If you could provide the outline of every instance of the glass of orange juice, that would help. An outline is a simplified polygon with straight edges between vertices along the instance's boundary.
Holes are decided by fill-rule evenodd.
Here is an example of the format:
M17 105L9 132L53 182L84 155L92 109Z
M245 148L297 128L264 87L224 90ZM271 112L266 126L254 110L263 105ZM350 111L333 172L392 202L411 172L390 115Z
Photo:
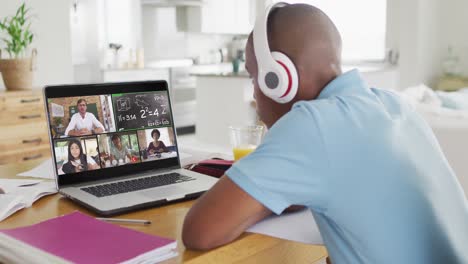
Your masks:
M234 158L235 162L254 151L261 142L264 133L263 126L258 126L252 125L254 126L230 126L230 133L231 143L233 150Z

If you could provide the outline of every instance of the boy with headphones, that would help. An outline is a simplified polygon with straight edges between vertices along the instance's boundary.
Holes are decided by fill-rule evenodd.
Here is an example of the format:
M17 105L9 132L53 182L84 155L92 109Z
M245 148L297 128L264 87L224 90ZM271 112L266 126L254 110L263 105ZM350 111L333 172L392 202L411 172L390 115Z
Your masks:
M246 48L246 67L253 79L258 114L269 129L263 143L252 153L234 164L210 191L204 194L194 205L186 216L183 231L183 241L188 248L209 249L231 242L249 227L272 213L279 214L294 206L302 206L312 211L333 263L468 263L468 206L461 187L443 154L430 128L414 110L393 93L368 87L356 70L341 74L340 62L341 44L339 33L328 17L318 9L308 5L289 5L280 3L268 7L263 15L259 16Z

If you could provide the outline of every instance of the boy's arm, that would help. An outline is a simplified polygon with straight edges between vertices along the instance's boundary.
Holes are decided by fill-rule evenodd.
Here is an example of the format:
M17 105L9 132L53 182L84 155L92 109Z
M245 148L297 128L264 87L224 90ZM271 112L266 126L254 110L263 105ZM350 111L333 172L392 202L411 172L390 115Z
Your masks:
M212 188L201 197L197 201L187 214L184 223L182 237L184 243L186 247L191 249L206 250L226 244L234 240L246 230L250 226L270 215L272 212L244 191L225 175L224 175Z

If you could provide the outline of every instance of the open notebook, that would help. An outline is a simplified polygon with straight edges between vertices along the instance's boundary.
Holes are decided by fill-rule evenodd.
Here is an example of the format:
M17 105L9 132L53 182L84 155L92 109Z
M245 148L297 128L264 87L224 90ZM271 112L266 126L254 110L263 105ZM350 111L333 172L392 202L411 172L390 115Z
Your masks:
M44 181L40 180L27 180L5 179L0 179L0 187L4 193L0 194L0 221L2 221L6 218L22 208L29 207L36 201L42 197L46 195L53 194L57 192L55 182Z
M78 212L69 214L51 219L31 226L5 230L0 230L0 262L11 263L153 263L177 256L177 244L175 240L150 235L101 221Z

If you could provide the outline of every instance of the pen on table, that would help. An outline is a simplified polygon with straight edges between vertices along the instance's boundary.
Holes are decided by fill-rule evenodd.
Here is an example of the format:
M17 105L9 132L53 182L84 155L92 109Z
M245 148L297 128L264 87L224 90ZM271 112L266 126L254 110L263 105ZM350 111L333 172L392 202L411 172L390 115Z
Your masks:
M102 220L102 221L118 223L139 224L147 225L151 224L151 222L150 220L136 219L128 219L110 218L104 218L96 217L97 220Z

